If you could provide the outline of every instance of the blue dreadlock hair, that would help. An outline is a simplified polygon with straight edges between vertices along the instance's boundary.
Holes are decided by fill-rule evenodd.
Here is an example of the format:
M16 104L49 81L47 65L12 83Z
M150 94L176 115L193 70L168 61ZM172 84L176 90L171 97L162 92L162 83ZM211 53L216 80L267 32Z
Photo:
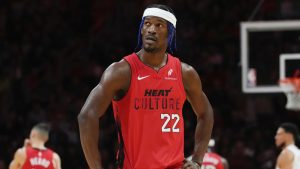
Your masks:
M168 33L168 43L167 52L173 54L176 50L176 28L171 23L167 21ZM135 50L136 52L139 51L142 47L142 39L141 30L142 30L145 18L143 17L140 23L138 33L138 42ZM174 14L171 8L167 6L158 4L154 4L149 6L145 9L152 7L154 7L162 9L170 12Z
M138 41L135 51L139 51L142 47L142 41L141 32L144 22L145 18L142 18L139 28L138 33Z
M174 26L169 22L168 23L168 49L167 49L169 53L171 53L175 52L176 48L176 30Z

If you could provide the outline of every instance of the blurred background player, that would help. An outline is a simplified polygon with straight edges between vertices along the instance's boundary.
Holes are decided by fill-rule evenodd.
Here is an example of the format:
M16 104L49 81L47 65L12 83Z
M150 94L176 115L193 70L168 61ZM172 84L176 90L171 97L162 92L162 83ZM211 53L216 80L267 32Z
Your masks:
M25 139L23 147L19 148L15 153L14 158L11 162L9 166L9 169L61 169L61 161L59 155L48 148L44 146L49 137L50 127L48 124L44 123L39 123L33 127L30 133L30 135L29 139Z
M299 138L299 130L297 126L295 124L286 122L287 123L282 123L277 130L276 134L275 139L276 146L282 150L277 159L276 165L276 169L300 169L300 152L299 148L295 145Z
M227 160L223 157L215 152L214 151L215 141L214 139L210 139L208 146L208 148L207 152L204 157L202 164L201 169L229 169L229 165ZM191 160L191 156L190 155L187 159L187 160Z

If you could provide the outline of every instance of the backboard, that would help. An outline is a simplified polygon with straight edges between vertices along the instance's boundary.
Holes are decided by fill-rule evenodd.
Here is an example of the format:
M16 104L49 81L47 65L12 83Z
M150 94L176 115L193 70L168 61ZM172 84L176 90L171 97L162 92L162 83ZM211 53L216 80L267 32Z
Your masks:
M300 20L295 20L291 21L270 21L248 22L241 22L241 54L242 84L242 91L245 93L272 93L283 92L279 85L278 81L283 78L292 76L294 71L300 68Z

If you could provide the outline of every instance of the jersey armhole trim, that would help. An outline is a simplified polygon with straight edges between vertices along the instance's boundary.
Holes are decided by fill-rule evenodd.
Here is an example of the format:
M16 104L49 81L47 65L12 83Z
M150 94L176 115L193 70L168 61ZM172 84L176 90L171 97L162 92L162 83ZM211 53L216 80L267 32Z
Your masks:
M132 89L132 82L133 72L132 68L133 70L132 66L127 59L127 58L122 59L129 65L131 74L130 76L130 80L128 90L124 92L126 92L124 96L118 100L113 99L113 101L117 103L123 100L127 97L128 97L129 94Z

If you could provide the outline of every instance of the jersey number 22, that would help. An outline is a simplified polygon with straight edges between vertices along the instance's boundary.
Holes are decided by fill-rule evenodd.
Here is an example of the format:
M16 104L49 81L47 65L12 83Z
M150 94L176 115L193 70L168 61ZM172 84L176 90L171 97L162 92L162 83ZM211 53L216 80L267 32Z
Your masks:
M161 119L165 119L164 124L162 126L162 132L178 132L180 131L178 127L177 126L178 123L180 119L180 116L177 114L161 114ZM170 120L175 121L173 124L172 128L168 127L167 126L170 121Z

